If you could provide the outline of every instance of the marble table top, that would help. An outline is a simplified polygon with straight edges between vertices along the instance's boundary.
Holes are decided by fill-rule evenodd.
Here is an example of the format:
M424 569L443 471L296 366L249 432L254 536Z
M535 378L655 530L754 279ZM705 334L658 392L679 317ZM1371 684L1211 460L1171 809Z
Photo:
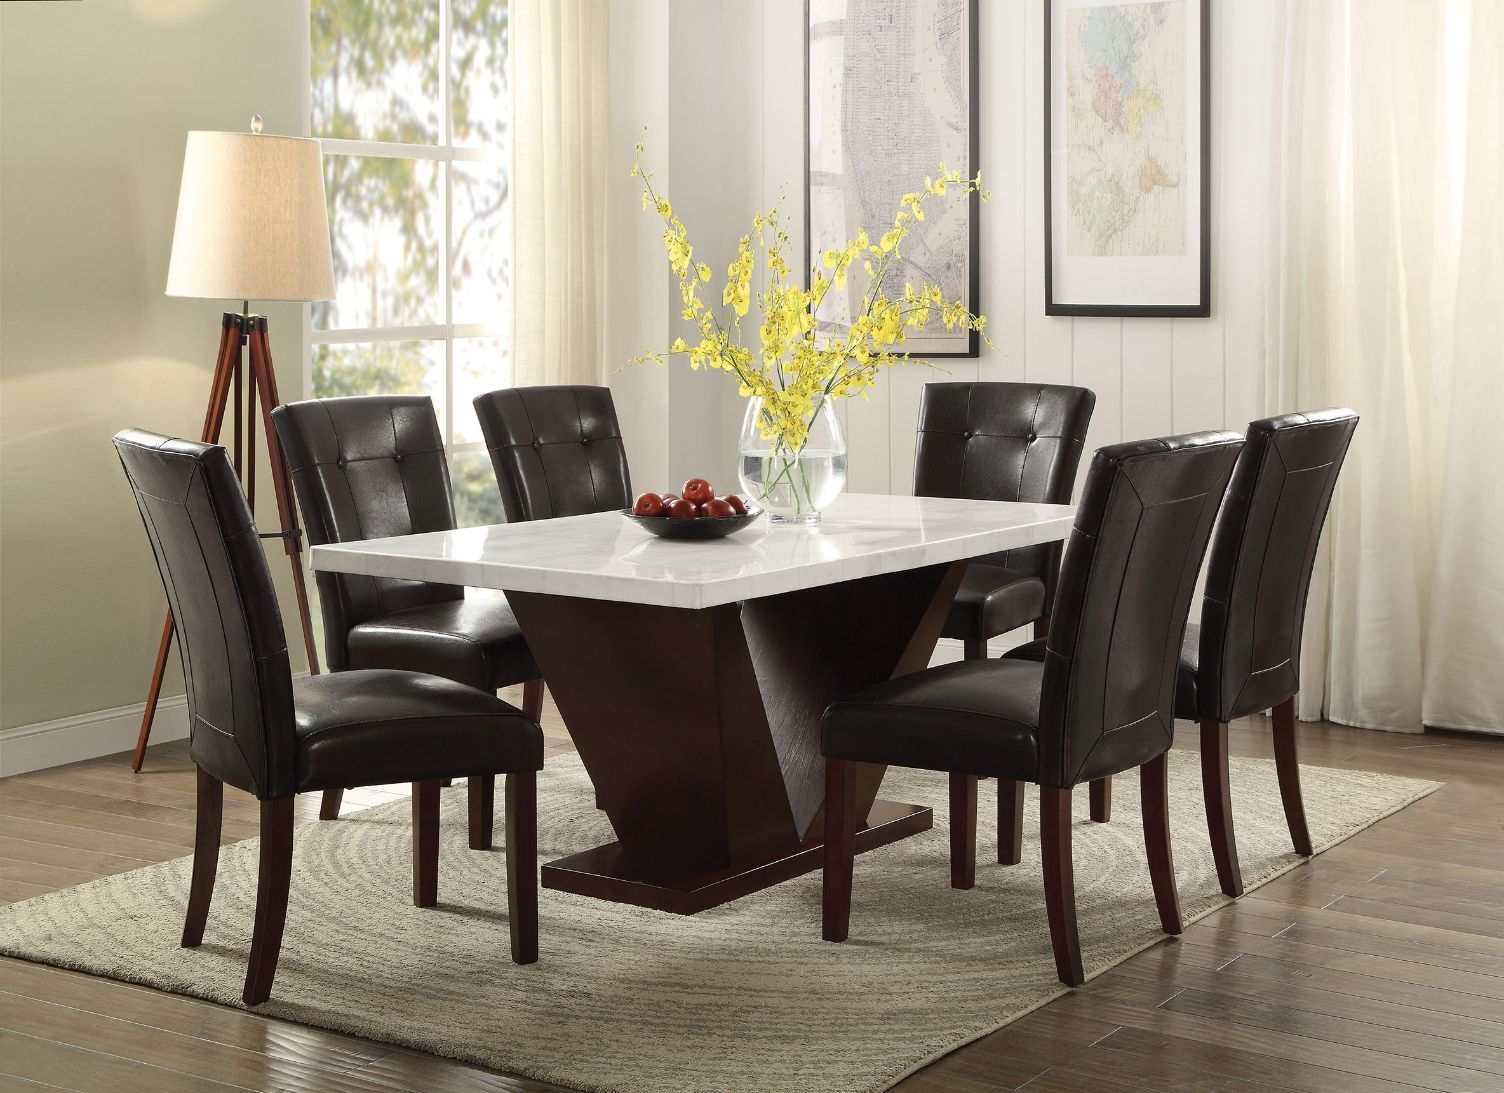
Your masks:
M1065 539L1069 533L1075 509L1070 506L845 493L824 512L821 524L809 529L769 529L764 519L725 539L700 541L658 539L614 512L317 546L310 553L315 570L696 609Z

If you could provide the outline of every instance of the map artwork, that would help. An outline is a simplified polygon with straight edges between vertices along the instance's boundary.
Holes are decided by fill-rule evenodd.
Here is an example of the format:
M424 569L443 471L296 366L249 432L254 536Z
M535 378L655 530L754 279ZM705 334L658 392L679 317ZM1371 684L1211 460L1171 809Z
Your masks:
M1165 0L1151 3L1073 7L1066 11L1065 34L1067 253L1072 256L1144 257L1185 255L1187 246L1187 191L1195 181L1188 178L1186 89L1187 81L1185 0Z
M810 206L811 254L842 245L863 226L876 236L888 227L902 194L920 189L942 164L968 175L976 170L970 162L970 90L968 8L966 0L814 0L810 9ZM901 293L905 282L938 284L948 299L969 299L971 204L955 202L913 227L900 264L889 272L887 291ZM844 291L828 293L819 316L821 329L840 336L864 298L867 277L854 267ZM966 353L968 333L946 331L937 314L923 330L910 333L908 348L917 353Z

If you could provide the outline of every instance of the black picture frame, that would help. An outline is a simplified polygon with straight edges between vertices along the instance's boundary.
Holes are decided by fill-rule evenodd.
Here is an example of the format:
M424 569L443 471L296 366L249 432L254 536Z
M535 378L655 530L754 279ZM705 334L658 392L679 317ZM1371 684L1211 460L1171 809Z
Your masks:
M1199 189L1199 280L1198 299L1181 304L1065 303L1055 299L1054 262L1055 212L1053 194L1052 114L1053 77L1056 61L1053 51L1052 30L1055 10L1064 0L1044 0L1044 77L1043 158L1045 314L1056 316L1134 317L1208 317L1211 313L1211 123L1210 0L1185 0L1188 10L1198 15L1199 65L1198 69L1199 85L1195 98L1199 105L1199 169L1194 173Z
M804 0L804 142L803 151L804 185L804 287L808 288L814 257L813 211L811 165L811 1ZM974 176L979 169L979 12L980 0L958 0L964 6L967 41L967 174ZM968 197L966 304L969 311L978 312L980 304L980 194L972 193ZM965 350L915 353L925 359L952 358L977 358L980 354L980 338L978 332L972 330L967 333ZM849 4L862 3L891 4L893 0L848 0ZM913 186L917 189L923 179L916 179Z

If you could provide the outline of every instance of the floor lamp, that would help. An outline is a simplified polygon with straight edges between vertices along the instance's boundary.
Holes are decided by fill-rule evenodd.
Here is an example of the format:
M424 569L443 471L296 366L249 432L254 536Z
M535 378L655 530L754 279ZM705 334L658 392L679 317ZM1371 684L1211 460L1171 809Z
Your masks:
M166 291L169 296L241 300L243 310L222 315L220 344L200 439L217 444L227 409L232 419L232 461L254 509L258 402L281 531L262 533L262 538L279 538L290 559L298 611L311 672L319 672L301 557L302 546L290 481L269 413L280 403L264 315L252 314L249 301L316 301L335 297L320 144L315 140L262 134L258 115L249 133L194 131L188 134ZM175 630L170 610L163 629L131 769L141 768Z

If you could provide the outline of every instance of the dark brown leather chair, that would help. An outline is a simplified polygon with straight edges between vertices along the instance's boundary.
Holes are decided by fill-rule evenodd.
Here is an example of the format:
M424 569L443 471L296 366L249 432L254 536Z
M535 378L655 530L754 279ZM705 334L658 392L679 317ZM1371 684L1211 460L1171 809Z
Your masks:
M951 382L924 385L916 445L914 494L922 496L1069 504L1095 401L1094 393L1084 388L1031 383ZM941 635L963 641L967 659L986 658L988 639L1033 623L1038 637L1046 633L1061 545L1056 543L1013 550L970 562Z
M877 763L950 772L951 884L972 888L975 870L976 778L991 777L1019 789L1012 809L1000 816L1000 858L1017 864L1021 847L1023 781L1040 785L1043 864L1048 915L1059 977L1068 986L1084 982L1076 923L1071 848L1071 790L1083 782L1138 767L1151 876L1162 927L1173 935L1181 930L1168 823L1166 754L1172 744L1177 655L1201 561L1242 437L1215 432L1106 446L1095 454L1062 566L1045 660L970 659L898 677L828 707L823 718L823 751L827 759L823 937L844 941L850 916L857 763Z
M480 395L473 400L509 523L563 517L630 507L633 501L627 459L609 388L592 386L540 386L504 389Z
M435 676L395 670L348 671L293 680L271 577L252 517L224 449L130 429L113 438L147 530L175 621L187 690L191 755L197 767L197 824L190 894L182 944L192 949L201 943L213 892L221 833L223 784L229 784L260 799L259 878L244 1001L253 1006L269 997L279 954L290 884L295 794L337 787L413 782L414 903L426 907L436 902L440 779L506 775L506 850L512 958L520 964L537 960L536 773L543 765L543 738L538 724L493 695Z
M1235 898L1244 891L1233 828L1227 734L1229 721L1268 710L1272 713L1275 760L1283 807L1296 852L1313 855L1301 791L1295 731L1295 708L1304 614L1317 545L1340 470L1358 422L1357 413L1341 408L1290 414L1251 422L1211 544L1200 623L1188 624L1181 649L1174 716L1199 723L1204 795L1214 858L1222 891Z
M926 383L922 395L916 449L914 493L922 496L1069 504L1095 403L1095 392L1075 386L997 382ZM990 639L1032 623L1036 639L1047 635L1062 544L1052 543L1004 552L970 561L941 636L962 641L966 659L986 659ZM999 810L1012 806L1009 788L1002 786L998 803Z
M453 529L455 522L448 468L434 406L426 395L381 395L305 401L278 406L271 414L291 472L310 541L313 545ZM523 710L535 721L541 717L542 680L503 593L441 584L324 572L316 573L325 628L326 658L331 670L390 668L431 673L488 692L516 684L524 684ZM469 835L471 848L488 849L492 844L494 784L479 777L470 783ZM341 791L335 787L326 796L323 818L337 816Z

